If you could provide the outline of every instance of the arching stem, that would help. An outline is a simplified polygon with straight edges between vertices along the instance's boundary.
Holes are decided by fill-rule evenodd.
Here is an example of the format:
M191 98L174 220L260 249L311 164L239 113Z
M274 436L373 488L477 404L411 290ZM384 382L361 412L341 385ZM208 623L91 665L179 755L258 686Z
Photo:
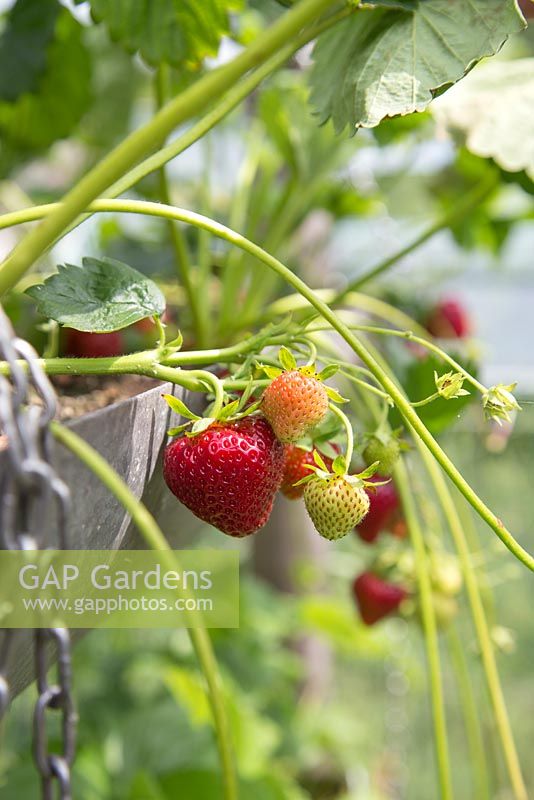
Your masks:
M172 550L152 515L130 490L125 482L99 453L73 431L56 422L51 422L51 430L55 438L81 460L102 482L123 506L130 515L134 523L150 548L173 556ZM209 636L204 628L197 627L188 629L198 660L206 680L220 758L225 800L238 800L238 792L231 733L223 698L221 679ZM171 568L176 568L174 558L171 558Z

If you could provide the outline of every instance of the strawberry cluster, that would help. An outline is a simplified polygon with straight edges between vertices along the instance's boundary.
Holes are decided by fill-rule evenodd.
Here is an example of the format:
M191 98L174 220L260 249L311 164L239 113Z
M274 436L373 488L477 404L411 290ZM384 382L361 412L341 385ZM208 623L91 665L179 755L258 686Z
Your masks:
M176 407L176 398L170 398L170 405L196 422L191 431L175 430L179 434L167 448L164 455L164 479L175 496L197 516L230 536L243 537L253 533L265 524L271 512L275 494L279 490L292 499L303 497L308 512L319 534L331 540L344 536L363 520L370 507L366 478L374 471L369 470L359 476L347 474L345 459L338 453L335 458L323 457L314 449L296 445L324 420L328 413L330 401L342 401L337 392L323 383L334 372L328 367L319 374L310 366L298 368L295 359L286 348L282 348L279 356L283 369L268 367L263 368L272 379L259 402L250 404L250 398L243 396L226 407L218 417L200 420L182 407ZM236 406L236 415L227 415L230 406Z
M391 545L376 554L369 566L352 582L352 592L364 625L371 625L401 610L404 615L419 616L413 555L396 549L406 534L399 495L390 475L402 449L397 433L391 434L385 422L365 438L362 455L368 466L358 474L348 473L350 457L342 455L328 428L323 425L332 401L342 402L343 398L322 381L334 373L328 368L317 374L312 366L298 368L291 354L282 347L280 358L283 368L261 367L272 379L258 401L248 389L237 393L238 398L223 406L211 417L201 418L191 412L177 398L166 396L169 406L191 421L170 432L175 437L165 450L163 472L166 483L175 496L199 518L232 537L246 537L264 526L270 515L276 493L280 490L290 501L302 498L313 525L321 536L333 542L353 531L367 544L373 544L386 532L392 535ZM441 557L432 567L433 600L438 621L444 624L456 609L455 594L458 590L458 569Z

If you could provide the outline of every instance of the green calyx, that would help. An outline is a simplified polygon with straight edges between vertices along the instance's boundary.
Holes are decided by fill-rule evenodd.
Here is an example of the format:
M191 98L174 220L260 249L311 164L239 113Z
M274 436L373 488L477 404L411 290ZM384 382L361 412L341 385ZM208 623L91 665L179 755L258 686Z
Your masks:
M500 425L503 419L509 423L512 419L511 414L521 410L520 406L512 393L517 384L514 383L509 385L499 384L489 388L483 395L482 400L485 415L487 419L494 420Z
M247 417L258 410L259 402L251 404L243 408L245 402L244 395L239 399L227 403L213 416L200 416L191 411L181 399L169 394L162 394L170 409L189 421L168 430L168 436L177 436L183 433L187 436L193 437L205 431L214 423L231 423Z
M356 488L371 488L389 482L387 481L377 483L366 480L374 475L379 463L374 463L360 473L351 475L347 473L347 464L345 456L341 455L337 455L333 462L331 472L328 468L319 452L314 449L313 454L315 465L307 464L303 466L311 472L309 474L293 485L297 486L306 484L314 480L319 480L325 482L338 478L343 478L347 483Z
M453 372L451 371L439 376L435 370L434 376L437 393L440 397L447 400L452 399L456 399L462 396L466 396L470 394L463 386L465 380L465 376L458 372Z

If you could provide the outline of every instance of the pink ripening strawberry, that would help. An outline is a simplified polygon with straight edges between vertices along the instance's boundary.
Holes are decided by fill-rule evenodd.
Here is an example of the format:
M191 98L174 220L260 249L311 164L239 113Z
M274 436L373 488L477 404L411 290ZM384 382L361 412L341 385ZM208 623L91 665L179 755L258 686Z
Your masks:
M276 435L282 442L289 443L295 442L302 438L325 418L328 411L329 400L326 388L315 376L304 374L300 369L292 369L277 376L266 389L262 398L262 410L272 426Z
M255 415L232 422L214 422L204 431L195 435L177 437L166 449L164 455L164 479L176 497L197 516L230 536L243 537L253 533L266 524L271 512L274 498L282 479L285 455L283 445L277 440L269 423L262 417Z
M433 307L428 316L426 321L425 326L430 333L437 338L450 339L467 337L470 332L470 321L467 312L460 302L454 299L446 299L440 301Z

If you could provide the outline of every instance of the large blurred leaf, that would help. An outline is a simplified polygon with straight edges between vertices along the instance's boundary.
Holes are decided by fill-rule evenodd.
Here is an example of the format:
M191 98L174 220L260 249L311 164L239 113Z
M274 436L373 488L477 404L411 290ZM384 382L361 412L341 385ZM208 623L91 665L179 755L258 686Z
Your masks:
M45 70L47 53L47 49L53 37L57 17L62 8L56 0L18 0L8 15L6 26L0 37L0 99L12 102L25 92L34 92L37 88L39 79Z
M493 201L500 186L499 180L500 170L492 161L474 155L461 146L457 151L455 161L432 179L430 186L431 195L438 201L444 214L449 214L458 202L458 198L464 197L476 192L480 186L494 186L494 190L489 190L486 198L454 221L450 228L455 239L461 247L467 250L478 248L486 249L495 254L499 253L506 242L509 233L513 226L513 220L499 216L499 211Z
M178 67L183 65L196 66L204 57L215 55L222 35L229 32L228 10L237 6L235 0L146 0L120 0L90 0L92 15L96 22L104 22L114 40L118 41L130 52L139 52L148 63L154 65L165 62Z
M300 622L303 628L326 639L339 653L353 655L357 653L360 658L382 658L388 651L388 642L375 630L370 630L360 623L354 609L354 605L347 602L340 602L339 598L334 597L307 595L299 601Z
M237 686L230 686L230 681L228 677L225 682L225 699L233 741L240 772L243 776L254 777L266 769L280 740L279 730L272 720L261 715L256 707L253 699L241 692ZM204 684L196 672L170 665L164 672L164 679L168 688L180 706L187 710L191 723L196 726L211 724L212 718Z
M503 169L510 172L523 171L534 180L534 57L511 61L498 61L481 65L463 81L433 103L432 110L438 121L454 132L460 132L469 151L481 157L491 157Z
M312 71L312 102L317 107L322 121L332 118L337 131L341 132L348 124L351 129L377 126L383 118L424 110L437 92L449 84L458 81L475 62L498 51L508 36L524 27L524 21L518 11L514 0L487 0L482 4L473 0L419 0L411 11L376 9L358 12L320 37L314 51L314 67Z
M100 147L107 151L119 140L127 135L131 126L131 117L134 101L140 87L145 78L145 72L141 65L132 62L131 57L122 49L112 43L103 27L95 26L86 32L87 43L92 55L93 65L92 75L93 101L84 117L79 136L92 147Z
M55 320L65 326L88 332L107 332L119 330L145 318L153 316L161 316L165 309L165 298L156 284L150 279L122 262L108 259L83 258L83 268L73 265L59 265L58 271L41 284L30 287L26 293L37 301L38 309L43 316Z
M37 94L22 94L14 103L0 102L0 162L4 167L8 158L14 158L30 152L45 148L58 139L67 136L78 122L88 105L90 97L90 59L82 39L83 29L67 10L63 10L57 19L53 41L48 48L45 72L40 79Z
M220 774L216 772L193 770L186 770L165 776L161 780L161 786L165 793L163 797L173 800L180 798L190 800L223 800L222 782ZM293 781L288 778L282 778L274 770L253 781L239 780L239 794L240 800L305 800L306 796ZM131 800L137 800L134 795Z

